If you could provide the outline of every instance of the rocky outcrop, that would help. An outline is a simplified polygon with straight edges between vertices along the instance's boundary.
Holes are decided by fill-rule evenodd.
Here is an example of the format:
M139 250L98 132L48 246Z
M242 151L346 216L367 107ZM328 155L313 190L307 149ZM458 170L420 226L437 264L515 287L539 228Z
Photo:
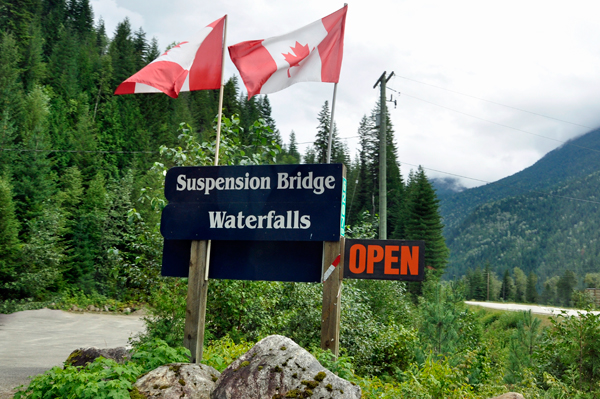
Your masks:
M215 369L209 366L200 364L180 363L173 363L158 368L141 377L134 385L134 392L131 397L145 398L178 399L209 399L211 393L215 387L215 383L221 374Z
M510 392L490 399L524 399L524 396L521 394L513 392Z
M112 359L119 363L122 363L127 360L131 360L131 353L124 347L101 349L94 347L90 347L88 348L82 348L74 350L69 356L65 363L72 366L83 366L94 361L97 358L101 356L107 359Z
M261 340L251 349L231 364L221 375L210 397L216 399L264 398L273 399L296 398L320 398L327 399L332 398L357 399L361 398L361 391L359 387L337 376L322 366L317 359L290 339L279 335L274 335Z

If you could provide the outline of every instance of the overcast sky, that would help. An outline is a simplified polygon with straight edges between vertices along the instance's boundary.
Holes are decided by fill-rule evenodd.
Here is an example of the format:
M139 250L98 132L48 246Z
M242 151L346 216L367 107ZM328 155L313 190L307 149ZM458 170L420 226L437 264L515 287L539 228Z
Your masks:
M379 89L372 88L383 71L397 75L388 82L388 94L397 99L397 107L389 105L403 176L407 175L411 165L424 165L430 177L449 177L435 170L491 182L522 170L565 141L600 126L600 23L600 5L599 1L511 0L424 0L404 1L363 0L348 3L344 57L337 97L335 118L341 138L356 136L361 117L370 113L379 97ZM156 37L162 50L171 43L183 41L214 20L228 14L227 44L281 35L315 21L341 8L344 2L324 0L285 1L263 0L171 0L91 0L96 19L103 18L110 38L119 22L128 17L134 30L142 27L149 39ZM332 83L301 83L269 96L277 125L286 144L293 129L300 143L314 141L318 113L325 101L331 102L333 91ZM225 78L238 73L227 55ZM358 141L353 138L346 140L354 158ZM468 187L484 184L479 180L460 179Z

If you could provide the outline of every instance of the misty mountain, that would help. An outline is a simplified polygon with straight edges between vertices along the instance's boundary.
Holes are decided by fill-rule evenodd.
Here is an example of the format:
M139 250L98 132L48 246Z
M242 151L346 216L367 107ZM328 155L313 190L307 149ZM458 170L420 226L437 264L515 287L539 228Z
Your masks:
M438 197L439 198L452 195L463 191L467 189L464 185L462 185L459 179L451 177L447 177L443 178L434 178L430 179Z
M519 267L527 273L532 270L539 276L541 284L548 277L561 274L568 269L575 271L582 278L586 273L600 271L600 174L600 128L577 138L550 152L529 168L493 183L449 195L440 194L440 209L445 225L444 235L451 254L446 277L451 278L464 274L469 268L482 267L487 261L498 274L509 268Z

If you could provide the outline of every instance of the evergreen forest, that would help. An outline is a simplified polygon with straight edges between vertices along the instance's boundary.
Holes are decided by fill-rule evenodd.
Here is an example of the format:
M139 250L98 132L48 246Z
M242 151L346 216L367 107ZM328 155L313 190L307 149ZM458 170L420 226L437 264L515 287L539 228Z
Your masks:
M339 132L337 126L330 126L330 103L325 100L314 120L314 143L301 153L293 130L285 143L273 117L268 96L247 97L235 75L225 80L223 110L218 110L218 91L183 92L176 100L162 94L113 96L115 87L166 50L126 18L108 33L101 19L96 24L89 0L0 0L0 314L44 307L75 311L87 310L129 313L133 309L146 308L146 331L133 339L133 360L121 366L102 359L83 368L57 367L37 377L16 398L103 397L133 397L131 382L158 364L185 360L189 354L182 346L188 279L160 276L163 240L159 230L161 209L167 204L163 194L164 174L172 166L212 165L215 157L215 120L220 111L223 118L219 165L325 163L329 131L333 134L332 161L347 165L346 235L352 238L378 238L379 103L367 110L356 128L360 141L356 154L351 154L342 138L355 132ZM353 280L343 281L340 357L320 350L322 284L226 280L209 281L204 362L222 370L264 336L281 333L311 351L328 369L361 386L364 398L486 398L514 390L538 398L574 397L593 398L600 394L600 316L592 313L541 319L530 313L490 312L464 304L465 299L497 300L591 305L579 288L600 282L600 276L594 262L599 252L593 223L598 207L570 201L566 197L594 198L598 175L589 164L556 168L547 162L552 153L538 163L557 173L545 179L523 172L531 180L508 180L455 194L439 195L422 167L401 175L391 116L387 114L387 219L388 239L425 240L427 272L423 283Z

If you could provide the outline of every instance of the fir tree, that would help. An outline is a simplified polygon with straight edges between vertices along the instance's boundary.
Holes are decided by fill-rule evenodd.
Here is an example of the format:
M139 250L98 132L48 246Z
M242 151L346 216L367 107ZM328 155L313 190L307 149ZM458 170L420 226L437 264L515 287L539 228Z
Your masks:
M15 295L14 289L11 289L11 283L16 280L16 268L18 264L20 248L20 243L18 238L19 224L15 212L15 208L12 196L12 190L7 178L0 174L0 300L7 299Z
M83 200L76 214L72 230L73 240L72 239L73 251L65 274L70 283L75 285L86 292L92 292L95 288L94 276L96 272L96 267L103 257L103 247L105 236L105 223L107 216L107 196L104 177L99 173L90 183Z
M524 272L520 268L516 267L513 270L514 281L515 287L515 300L518 302L524 302L526 298L527 278Z
M27 221L41 215L44 207L44 202L56 193L56 178L52 168L53 164L49 151L51 144L47 128L47 121L50 110L48 103L49 99L42 89L38 87L28 94L26 104L26 117L21 137L21 145L24 150L14 166L14 172L19 178L15 179L14 188L17 213L20 220Z
M300 162L301 156L298 150L295 133L293 130L290 134L290 141L288 146L283 149L279 158L280 162L278 163L287 164L299 164Z
M327 163L327 155L328 151L331 116L329 109L328 103L326 100L317 117L318 123L316 137L313 145L314 149L316 163ZM344 152L344 148L341 144L338 137L337 127L334 123L332 138L331 149L331 163L347 163L347 157Z
M570 270L566 270L559 280L556 286L558 299L562 305L566 306L570 306L571 298L575 287L577 283L576 277L574 272Z
M505 301L508 301L511 296L512 286L512 280L509 272L507 268L504 273L502 283L500 294L501 299Z
M538 295L536 287L537 281L537 277L532 270L527 277L526 288L526 302L529 303L537 303L538 299Z
M421 240L425 241L425 261L427 266L433 268L432 272L436 276L441 276L445 269L448 259L449 252L447 248L442 234L443 226L439 212L439 201L436 196L433 187L427 178L423 169L420 166L418 170L410 181L408 190L409 194L407 208L406 238L413 240Z

